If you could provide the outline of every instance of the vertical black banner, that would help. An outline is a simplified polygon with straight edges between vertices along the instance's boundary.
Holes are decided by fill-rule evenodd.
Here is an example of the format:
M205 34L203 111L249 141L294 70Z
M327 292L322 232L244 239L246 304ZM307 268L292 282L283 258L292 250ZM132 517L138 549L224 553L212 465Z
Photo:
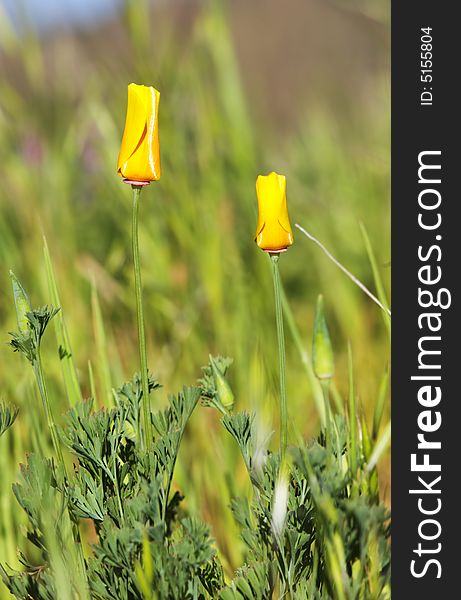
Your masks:
M461 170L461 158L458 144L460 127L459 106L456 89L459 70L459 25L454 13L456 3L427 1L405 2L394 0L392 10L392 261L393 273L392 424L392 557L393 599L448 599L461 597L458 581L461 570L458 547L461 540L461 460L461 392L461 318L458 299L461 264L460 192L458 188Z

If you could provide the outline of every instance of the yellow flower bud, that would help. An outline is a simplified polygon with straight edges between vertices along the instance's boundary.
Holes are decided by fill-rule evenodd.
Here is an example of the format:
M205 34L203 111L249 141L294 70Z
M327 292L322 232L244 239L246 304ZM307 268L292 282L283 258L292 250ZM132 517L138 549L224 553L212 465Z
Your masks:
M256 188L258 203L258 221L256 231L255 240L258 246L263 250L269 252L277 252L285 250L292 245L294 240L287 209L286 192L286 177L273 172L266 176L259 175L256 182Z
M158 109L160 97L160 93L152 87L131 83L128 87L128 101L125 127L118 159L117 173L124 178L136 182L149 182L160 179L161 173L159 139L158 128Z

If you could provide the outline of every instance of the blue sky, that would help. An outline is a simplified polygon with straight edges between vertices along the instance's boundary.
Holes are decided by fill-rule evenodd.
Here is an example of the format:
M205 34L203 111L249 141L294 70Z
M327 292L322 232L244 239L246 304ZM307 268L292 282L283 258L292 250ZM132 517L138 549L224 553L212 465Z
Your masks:
M71 28L77 26L89 26L114 14L122 4L122 0L0 0L0 5L17 28L21 29L21 20L24 13L28 16L29 21L40 31L48 31L54 29Z

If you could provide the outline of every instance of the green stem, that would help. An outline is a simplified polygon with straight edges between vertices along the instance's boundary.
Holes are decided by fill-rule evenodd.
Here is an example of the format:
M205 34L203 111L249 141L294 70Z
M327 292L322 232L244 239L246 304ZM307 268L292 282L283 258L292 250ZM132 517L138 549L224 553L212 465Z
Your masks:
M330 379L324 379L320 381L324 400L324 405L326 421L325 432L326 430L326 444L327 450L331 445L331 436L332 432L331 427L331 419L330 404L329 393Z
M320 381L324 397L326 416L326 448L332 450L336 450L336 456L340 458L341 454L340 437L338 427L333 415L330 398L330 392L332 384L331 379L324 379ZM334 443L336 447L332 447Z
M349 411L350 445L350 467L353 478L355 479L357 472L357 443L358 439L357 432L357 426L356 403L353 369L352 352L350 342L348 345L348 362L349 384L349 393L348 397Z
M66 473L66 469L55 422L53 417L49 400L47 388L43 373L40 346L37 350L37 357L33 364L34 372L47 419L47 423L49 428L52 440L54 451L61 468L62 468L64 473Z
M284 334L283 319L283 313L281 297L281 283L278 263L279 261L279 254L272 254L271 259L274 288L276 321L278 342L279 360L280 403L280 425L281 429L280 440L280 449L282 464L286 453L287 443L287 403L286 380L286 360Z
M132 247L134 268L137 322L142 390L142 402L144 443L149 451L152 446L152 437L150 401L148 386L148 381L147 358L143 308L142 297L142 285L140 263L138 233L138 223L139 203L141 190L141 186L133 185L133 208L132 231ZM137 432L141 441L142 439L141 431Z
M111 469L107 469L106 473L107 472L114 486L116 493L121 522L122 526L126 525L125 524L124 512L121 497L120 488L118 480L117 473L112 473Z

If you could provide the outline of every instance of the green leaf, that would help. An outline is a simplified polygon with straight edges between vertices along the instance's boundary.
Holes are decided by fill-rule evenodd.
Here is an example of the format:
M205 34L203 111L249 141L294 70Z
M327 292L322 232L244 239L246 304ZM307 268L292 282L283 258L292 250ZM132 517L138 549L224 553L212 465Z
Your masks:
M239 447L249 474L252 476L252 457L254 448L253 431L254 416L246 412L239 413L223 416L222 421L223 425L236 441Z
M368 233L364 224L360 222L359 224L369 260L372 270L378 298L384 308L383 317L389 336L391 332L391 317L389 313L389 306L382 279L371 242L369 238Z
M82 399L81 391L79 385L70 341L62 310L55 321L55 329L61 363L64 382L68 398L71 406ZM46 239L44 236L43 241L44 247L43 247L48 286L51 298L51 302L56 306L61 306L56 279Z
M271 597L271 592L268 577L268 565L263 563L255 563L241 569L240 574L232 583L229 587L221 591L219 595L219 600L265 600Z

